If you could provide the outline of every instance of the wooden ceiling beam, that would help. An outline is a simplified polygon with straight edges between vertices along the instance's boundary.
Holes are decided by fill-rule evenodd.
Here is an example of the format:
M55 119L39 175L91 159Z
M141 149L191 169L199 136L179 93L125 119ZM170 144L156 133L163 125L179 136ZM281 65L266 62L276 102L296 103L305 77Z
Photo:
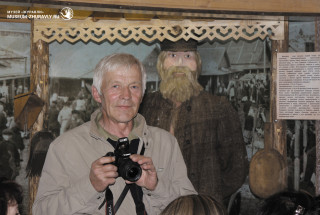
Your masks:
M319 14L320 8L320 1L318 0L247 0L209 0L196 0L198 1L190 0L179 1L165 0L160 1L158 0L89 0L53 0L45 2L50 3L68 3L69 5L78 4L85 4L90 7L96 4L111 6L119 6L120 8L124 6L131 7L145 7L151 10L153 9L151 8L165 10L170 9L174 9L212 11L224 11L225 13L229 12L251 12L274 13L306 13ZM32 0L33 3L42 2L39 0Z
M256 16L265 17L264 19L269 19L273 16L320 16L320 0L254 0L209 0L184 0L182 5L180 1L162 0L163 1L155 0L84 0L49 0L45 1L41 0L28 0L2 1L0 0L0 5L5 5L31 7L51 8L58 9L68 6L75 10L128 14L138 14L142 15L157 16L190 17L204 18L231 19L251 19L250 17L254 17L253 19L262 19Z

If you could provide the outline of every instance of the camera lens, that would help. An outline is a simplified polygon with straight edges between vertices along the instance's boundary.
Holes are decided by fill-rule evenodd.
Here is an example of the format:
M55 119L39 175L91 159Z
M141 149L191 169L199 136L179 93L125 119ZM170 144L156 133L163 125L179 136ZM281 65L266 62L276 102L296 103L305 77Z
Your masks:
M132 167L126 172L128 180L131 179L131 181L136 181L140 178L141 174L141 168L139 167L134 166Z
M140 165L130 160L120 167L119 168L120 172L119 173L124 179L133 182L135 182L140 179L142 172Z

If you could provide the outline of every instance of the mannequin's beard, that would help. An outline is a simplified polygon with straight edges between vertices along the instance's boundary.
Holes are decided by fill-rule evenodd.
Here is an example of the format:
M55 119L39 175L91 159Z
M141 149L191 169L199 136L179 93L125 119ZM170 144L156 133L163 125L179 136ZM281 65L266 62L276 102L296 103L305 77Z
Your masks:
M160 91L162 94L164 98L169 99L176 102L184 102L188 100L193 96L197 96L203 89L203 87L197 82L197 78L196 71L192 71L187 67L171 67L164 71L160 71L160 75L162 80L160 84ZM183 73L186 75L181 75L177 76L173 73Z

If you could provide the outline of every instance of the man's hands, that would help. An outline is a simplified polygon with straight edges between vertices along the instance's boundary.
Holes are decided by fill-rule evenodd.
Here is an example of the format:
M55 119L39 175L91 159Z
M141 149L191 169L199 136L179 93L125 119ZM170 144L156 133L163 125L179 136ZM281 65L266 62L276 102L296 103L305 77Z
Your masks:
M134 154L129 157L133 160L132 161L136 162L141 165L140 166L142 170L142 174L140 178L137 182L135 182L137 185L145 188L152 191L155 190L156 187L158 182L157 173L155 167L151 158L149 157L145 157L141 155L135 154ZM133 182L125 181L128 183L132 183Z
M101 192L105 190L108 186L114 184L118 175L116 166L112 164L108 164L115 161L115 157L101 157L92 163L89 177L92 184L96 191ZM151 158L136 154L129 156L133 161L139 163L142 170L142 174L140 178L137 182L132 182L126 181L126 183L135 183L140 186L152 191L156 188L158 182L157 173L154 165Z
M117 171L117 167L112 164L108 164L115 161L115 157L101 157L92 163L89 176L91 183L95 189L96 191L100 192L104 191L107 187L108 186L114 184L118 175Z

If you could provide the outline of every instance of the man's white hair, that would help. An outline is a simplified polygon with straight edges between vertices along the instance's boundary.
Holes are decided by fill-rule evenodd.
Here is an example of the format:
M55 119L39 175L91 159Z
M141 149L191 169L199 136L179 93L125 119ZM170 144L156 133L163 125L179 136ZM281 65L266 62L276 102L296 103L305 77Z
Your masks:
M126 67L126 68L128 72L131 67L136 65L140 71L142 76L142 94L144 94L146 87L146 72L144 67L142 63L136 58L133 55L124 53L118 53L110 55L109 55L101 59L100 61L95 68L93 78L93 85L97 90L100 95L101 95L101 89L103 78L105 74L105 73L116 70L120 67Z

